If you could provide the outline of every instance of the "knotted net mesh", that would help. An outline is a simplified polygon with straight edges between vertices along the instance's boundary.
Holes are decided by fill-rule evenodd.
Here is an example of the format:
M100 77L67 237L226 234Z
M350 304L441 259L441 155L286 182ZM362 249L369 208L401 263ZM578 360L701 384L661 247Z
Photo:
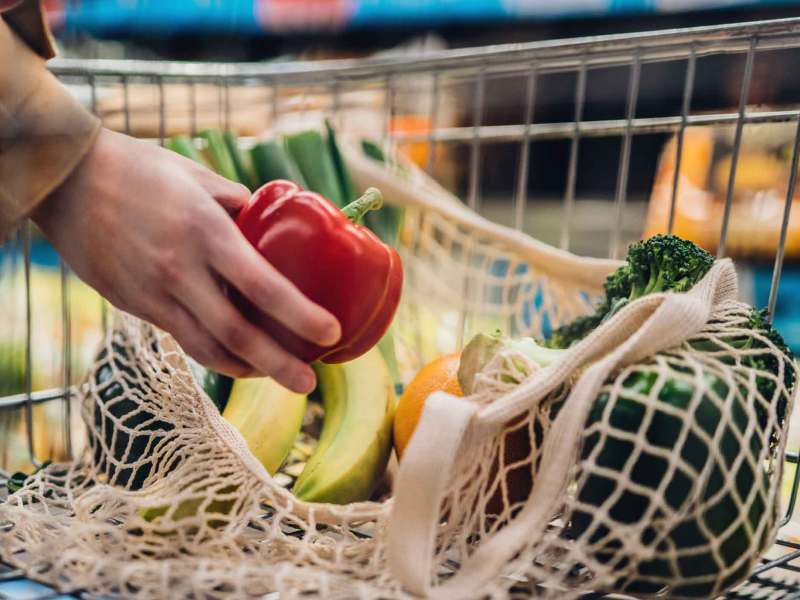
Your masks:
M271 477L198 386L180 348L168 334L119 312L79 390L90 442L74 463L43 468L0 508L0 558L63 590L85 590L106 597L250 597L277 591L289 598L311 593L325 598L464 597L505 597L512 594L565 598L593 588L655 595L668 586L673 597L711 596L741 581L774 536L782 453L794 379L794 364L764 335L744 350L737 341L754 335L746 325L750 309L718 291L730 285L731 272L716 268L680 310L667 311L675 296L632 303L551 368L541 369L521 355L501 351L477 377L475 394L467 398L432 397L402 464L392 499L338 506L301 502ZM617 263L577 258L483 221L454 204L416 196L406 177L355 166L356 178L380 179L386 197L404 205L408 211L401 251L407 283L396 323L396 341L406 379L432 357L458 347L474 332L500 328L513 335L537 334L588 311L605 275Z

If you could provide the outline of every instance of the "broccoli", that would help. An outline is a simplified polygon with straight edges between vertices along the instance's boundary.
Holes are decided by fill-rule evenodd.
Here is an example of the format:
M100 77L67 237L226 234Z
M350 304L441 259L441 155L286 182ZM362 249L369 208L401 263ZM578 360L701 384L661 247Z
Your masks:
M580 317L556 329L546 343L551 348L567 348L583 338L604 321L611 317L631 301L649 294L668 291L681 292L689 291L708 271L714 263L713 256L691 242L672 235L658 235L633 244L629 248L625 264L608 276L604 284L604 295L593 314Z

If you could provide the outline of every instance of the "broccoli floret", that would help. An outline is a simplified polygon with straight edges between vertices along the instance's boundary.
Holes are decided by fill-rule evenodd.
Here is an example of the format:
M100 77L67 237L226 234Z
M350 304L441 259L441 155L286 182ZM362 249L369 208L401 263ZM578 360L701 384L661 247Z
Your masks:
M658 235L646 240L635 243L630 246L627 259L630 266L631 284L630 300L649 294L665 291L683 292L689 290L706 274L713 264L714 260L713 256L693 243L671 235Z
M794 357L781 335L770 324L767 311L753 309L750 314L748 327L764 336L770 343L787 357L789 365L794 361ZM773 352L761 354L747 354L742 361L759 371L772 373L777 376L780 371L780 362ZM768 377L756 377L756 385L762 397L769 401L773 398L776 391L776 382ZM791 394L794 390L796 373L794 369L784 368L783 381L786 388ZM787 407L787 401L782 395L778 400L776 406L777 414L782 423L786 417ZM761 427L765 427L767 415L762 405L757 404L756 409ZM754 337L749 337L750 343L745 347L756 348L767 348L767 344ZM777 437L772 443L777 443Z
M546 341L544 345L550 348L567 348L577 341L585 337L601 323L604 313L594 313L596 314L581 316L553 331L552 335Z
M606 298L625 298L629 297L631 293L632 279L631 268L629 264L625 264L609 275L603 285L606 296Z
M611 317L631 301L648 294L670 291L684 292L690 289L706 274L713 264L714 257L691 242L672 235L658 235L633 244L629 248L625 264L608 276L604 284L605 295L600 301L594 314L580 317L556 329L548 340L547 345L556 348L567 348L586 336L601 323Z

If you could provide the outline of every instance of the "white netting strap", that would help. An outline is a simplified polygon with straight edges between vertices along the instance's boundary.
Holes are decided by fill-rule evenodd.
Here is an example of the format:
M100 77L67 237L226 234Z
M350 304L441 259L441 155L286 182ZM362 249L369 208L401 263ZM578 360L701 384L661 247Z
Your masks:
M406 588L415 593L424 594L429 590L432 562L436 552L435 544L436 530L439 522L441 500L452 477L454 466L467 429L476 411L477 404L438 391L427 399L422 416L411 442L404 453L403 460L394 489L394 504L388 526L388 541L387 556L391 571Z
M608 273L623 264L617 260L580 257L537 240L520 231L491 222L465 207L460 200L445 190L441 186L410 162L398 157L405 170L404 176L399 176L383 164L365 156L353 143L345 138L341 140L341 147L355 184L361 189L372 186L379 188L386 198L390 198L393 204L415 207L438 213L448 221L468 229L471 236L484 235L495 241L502 240L504 244L542 272L560 281L595 290L600 288Z
M405 454L398 476L388 542L389 564L394 576L411 592L432 597L460 597L473 593L494 576L525 544L541 535L561 502L571 468L575 463L583 427L600 387L614 369L679 344L702 329L717 304L735 298L737 293L736 272L728 259L716 263L702 281L686 294L661 294L649 296L632 303L596 330L557 363L522 384L498 404L479 411L474 403L435 393L427 403L416 432ZM532 493L521 512L511 522L482 544L463 564L456 575L437 588L432 588L431 577L435 556L434 544L442 498L454 474L455 461L466 438L496 432L510 419L527 410L578 369L593 361L597 361L586 369L575 384L544 442L540 470Z

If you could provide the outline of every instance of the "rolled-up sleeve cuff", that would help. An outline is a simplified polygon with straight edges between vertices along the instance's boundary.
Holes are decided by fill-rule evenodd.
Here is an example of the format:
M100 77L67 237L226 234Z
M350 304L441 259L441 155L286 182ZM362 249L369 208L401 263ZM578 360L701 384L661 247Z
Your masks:
M43 58L35 53L0 19L0 56L4 57L4 68L0 70L0 239L4 238L17 222L26 216L72 172L92 146L100 129L100 122L80 105L46 68Z

